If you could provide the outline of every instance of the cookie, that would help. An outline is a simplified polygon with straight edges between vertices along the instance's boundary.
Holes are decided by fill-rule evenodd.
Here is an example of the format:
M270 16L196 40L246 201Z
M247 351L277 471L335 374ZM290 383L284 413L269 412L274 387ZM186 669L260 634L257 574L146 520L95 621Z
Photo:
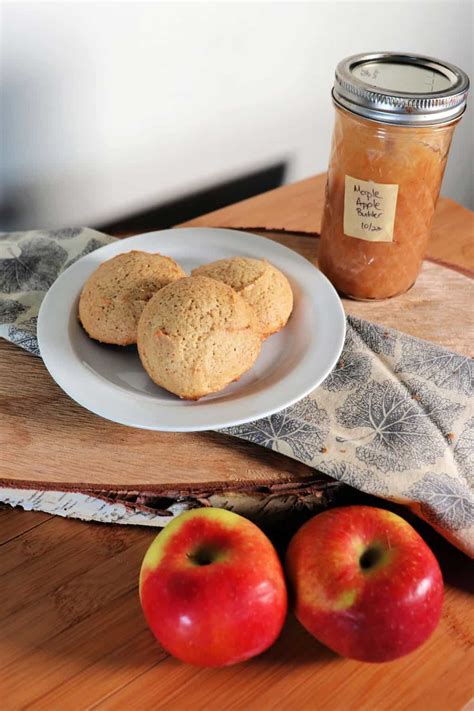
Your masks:
M242 257L235 257L228 259L223 259L198 267L192 271L192 276L206 276L222 281L238 292L254 309L260 324L261 333L265 337L277 332L285 326L291 314L293 307L293 293L288 280L281 271L265 260Z
M79 304L79 319L88 335L92 338L104 343L119 345L127 345L136 343L138 321L146 304L155 293L168 284L186 276L185 272L173 259L157 254L134 250L117 256L101 264L89 278L82 289Z
M160 290L146 305L139 321L137 342L140 359L147 373L155 383L184 399L196 400L208 394L221 390L252 367L260 351L262 339L257 327L254 311L238 293L222 282L207 277L193 276L172 283Z

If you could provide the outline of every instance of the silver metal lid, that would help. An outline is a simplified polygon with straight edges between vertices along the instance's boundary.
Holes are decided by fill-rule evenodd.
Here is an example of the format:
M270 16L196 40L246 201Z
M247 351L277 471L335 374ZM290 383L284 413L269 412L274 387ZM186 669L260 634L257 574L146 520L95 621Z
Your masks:
M377 53L353 55L340 62L336 68L333 98L336 104L365 118L391 124L404 125L430 125L448 122L460 117L465 109L469 87L469 78L465 72L453 65L422 55L381 52Z

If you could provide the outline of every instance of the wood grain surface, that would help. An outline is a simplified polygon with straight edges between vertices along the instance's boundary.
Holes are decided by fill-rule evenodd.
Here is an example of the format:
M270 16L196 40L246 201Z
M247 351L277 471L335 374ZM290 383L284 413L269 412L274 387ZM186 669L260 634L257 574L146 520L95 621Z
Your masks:
M81 522L6 508L0 510L0 693L2 708L13 711L20 709L71 710L93 709L243 710L406 711L462 711L474 694L472 678L473 659L472 568L466 557L417 520L416 524L439 558L447 586L442 621L432 638L420 649L406 658L383 666L363 664L339 658L310 638L291 614L279 640L268 652L245 664L221 670L202 670L183 665L169 657L152 638L142 618L137 595L138 573L142 557L154 534L144 529ZM1 476L25 476L21 470L57 482L66 468L87 473L101 458L103 475L113 480L124 472L139 483L170 459L162 460L169 448L184 470L207 471L219 479L222 470L229 471L228 482L238 482L242 474L259 481L269 477L304 477L306 472L276 454L216 435L175 435L160 449L158 436L104 423L70 402L48 378L40 361L8 344L2 344L1 372L2 438ZM405 297L414 300L397 317L404 317L407 332L420 327L414 312L421 310L433 340L469 351L469 319L454 327L443 318L446 308L461 287L448 321L467 317L470 288L463 276L430 264L421 277L431 285L419 298L414 290ZM465 210L445 202L444 227L449 237L449 251L437 257L473 268ZM378 321L389 324L396 300L374 304L348 303L346 307L384 309ZM314 242L310 237L292 242L299 250L312 252ZM278 198L285 202L287 193L282 189ZM297 238L279 235L283 241Z
M419 650L403 659L386 665L363 664L338 657L311 638L291 615L279 639L269 651L247 663L221 670L196 669L177 662L161 649L147 629L139 605L137 586L139 566L154 533L143 529L82 522L7 509L0 512L1 567L0 610L0 669L2 708L8 711L27 709L50 711L76 711L84 709L163 709L181 711L266 710L377 711L460 711L473 694L472 675L473 654L472 597L468 589L467 560L429 530L426 534L442 565L447 587L442 621L431 639Z

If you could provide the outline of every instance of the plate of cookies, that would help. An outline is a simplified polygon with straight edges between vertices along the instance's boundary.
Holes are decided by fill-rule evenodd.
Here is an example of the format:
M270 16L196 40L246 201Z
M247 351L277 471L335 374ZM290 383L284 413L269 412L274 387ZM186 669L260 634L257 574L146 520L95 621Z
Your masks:
M211 228L178 228L144 234L113 242L79 259L57 279L43 299L38 320L38 339L43 360L53 379L76 402L99 416L128 426L161 431L194 431L227 428L276 413L307 395L327 377L339 358L345 338L345 318L341 301L329 281L316 267L295 252L267 238L239 231Z

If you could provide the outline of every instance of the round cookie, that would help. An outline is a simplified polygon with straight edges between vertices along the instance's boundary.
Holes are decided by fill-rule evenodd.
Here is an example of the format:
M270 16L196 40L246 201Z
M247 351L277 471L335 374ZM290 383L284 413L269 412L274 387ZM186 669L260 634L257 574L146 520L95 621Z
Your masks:
M104 343L119 345L135 344L138 321L145 305L156 292L171 282L187 276L182 268L172 259L159 254L133 250L119 255L101 264L87 280L82 290L79 303L79 320L90 337Z
M168 285L158 292L146 305L139 321L137 342L140 359L149 376L154 382L184 399L196 400L208 394L221 390L252 367L260 351L262 339L257 327L254 311L237 292L223 283L207 277L188 277Z
M236 257L228 259L223 259L198 267L192 271L192 276L207 276L224 282L238 292L254 309L260 324L262 335L266 337L281 330L287 322L293 309L293 294L288 280L281 271L265 260L242 257Z

